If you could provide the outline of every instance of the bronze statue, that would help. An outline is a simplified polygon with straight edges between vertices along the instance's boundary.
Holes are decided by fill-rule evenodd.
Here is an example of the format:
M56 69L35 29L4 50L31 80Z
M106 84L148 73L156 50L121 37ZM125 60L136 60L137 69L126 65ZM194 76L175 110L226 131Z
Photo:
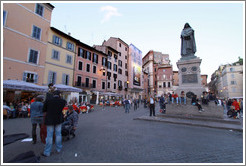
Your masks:
M182 57L187 56L194 56L194 55L196 51L196 46L195 42L194 31L190 26L188 23L186 23L183 30L182 29L181 36L181 55Z

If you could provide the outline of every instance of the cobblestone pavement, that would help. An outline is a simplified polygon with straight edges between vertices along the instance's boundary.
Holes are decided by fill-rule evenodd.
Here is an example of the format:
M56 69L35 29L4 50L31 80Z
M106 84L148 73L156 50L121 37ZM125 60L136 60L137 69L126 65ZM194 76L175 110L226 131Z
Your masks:
M190 126L151 121L132 120L135 118L145 115L149 115L149 110L142 105L138 110L134 111L132 106L129 114L125 113L123 107L108 107L104 110L100 107L95 107L94 111L88 114L79 114L79 126L76 132L76 137L63 142L63 151L59 154L54 153L49 157L41 157L41 163L243 163L243 133L241 132L202 127ZM18 141L3 147L3 162L6 162L21 153L32 150L38 155L43 151L44 146L38 137L38 142L35 146L30 142L24 142ZM3 127L6 131L5 135L24 132L31 135L31 123L29 118L21 118L17 119L3 120ZM157 106L156 111L159 110ZM55 150L53 145L53 152Z

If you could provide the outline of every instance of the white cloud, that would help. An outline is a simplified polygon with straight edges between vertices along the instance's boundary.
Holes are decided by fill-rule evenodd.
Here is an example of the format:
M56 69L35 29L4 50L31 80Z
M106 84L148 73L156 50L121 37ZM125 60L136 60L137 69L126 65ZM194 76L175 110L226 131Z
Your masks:
M100 8L101 13L102 12L105 12L103 19L102 18L101 23L103 23L109 21L112 16L121 16L121 14L119 13L117 8L110 6L104 6Z

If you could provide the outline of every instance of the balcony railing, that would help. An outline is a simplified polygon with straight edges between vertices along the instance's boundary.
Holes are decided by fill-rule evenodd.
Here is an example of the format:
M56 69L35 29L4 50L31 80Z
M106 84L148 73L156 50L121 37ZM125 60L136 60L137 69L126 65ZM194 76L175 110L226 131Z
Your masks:
M75 86L79 88L97 88L95 87L97 86L93 87L93 84L89 83L89 84L84 83L86 82L75 82Z

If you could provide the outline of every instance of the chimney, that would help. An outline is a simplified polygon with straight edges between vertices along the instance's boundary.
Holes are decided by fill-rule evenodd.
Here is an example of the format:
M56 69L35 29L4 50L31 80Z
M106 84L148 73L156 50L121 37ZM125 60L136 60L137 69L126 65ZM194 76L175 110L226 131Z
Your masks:
M71 34L72 33L68 32L68 35L71 36Z

